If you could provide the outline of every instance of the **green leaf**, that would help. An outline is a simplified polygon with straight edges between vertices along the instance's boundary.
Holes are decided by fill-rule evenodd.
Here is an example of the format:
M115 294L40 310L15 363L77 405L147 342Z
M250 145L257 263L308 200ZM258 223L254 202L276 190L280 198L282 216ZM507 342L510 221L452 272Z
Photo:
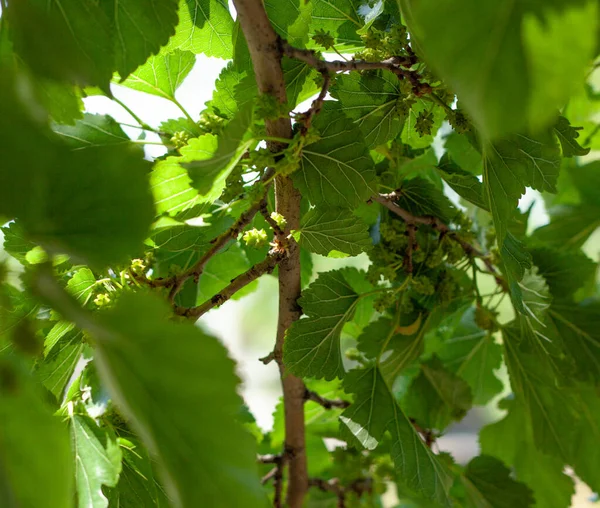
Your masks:
M369 249L371 245L371 241L368 230L368 226L346 209L323 209L313 208L306 213L302 218L300 230L295 234L301 245L312 252L326 256L333 250L355 256Z
M309 145L304 149L300 167L293 175L294 185L314 204L325 204L331 207L342 207L355 208L366 200L375 192L374 187L375 174L373 170L373 163L358 127L354 125L342 114L340 105L331 101L326 101L322 110L313 123L320 133L321 139Z
M580 251L563 251L553 248L541 246L528 249L531 255L534 263L538 268L539 274L544 277L555 300L568 300L583 286L590 280L594 279L597 268L597 264Z
M30 108L16 96L15 83L10 75L3 74L0 83L0 90L5 99L0 106L0 137L13 148L6 156L0 171L0 213L10 218L19 218L29 238L51 253L66 253L79 260L98 266L120 261L136 252L141 246L154 215L147 179L148 162L143 159L139 150L124 146L99 146L77 151L70 150L46 128L30 117Z
M553 304L548 311L549 317L547 324L547 330L541 331L547 333L552 340L562 345L565 353L574 364L575 369L572 375L585 381L598 382L600 378L600 303L596 301L586 302L579 304L565 302Z
M182 51L177 49L171 53L161 54L149 58L143 65L139 67L132 73L121 84L130 88L158 96L173 101L175 100L175 93L178 88L192 69L196 61L194 54L189 51Z
M481 455L474 458L467 464L464 474L461 479L471 505L478 508L526 508L534 505L533 493L526 485L511 478L511 471L499 460L489 455Z
M11 27L11 35L16 53L38 74L61 81L68 81L83 85L96 85L108 92L110 80L115 69L111 21L100 5L92 0L65 3L54 0L48 2L41 0L29 0L20 2L10 2L6 15Z
M206 265L199 280L197 295L197 304L203 303L228 285L234 278L248 270L252 266L244 252L238 244L234 244L225 251L220 253L212 258ZM241 298L256 289L257 281L248 285L234 295L233 299Z
M579 193L583 203L595 206L600 207L600 196L597 191L598 187L600 184L600 161L594 161L586 165L573 167L570 173L572 179Z
M40 74L54 79L72 82L83 85L97 85L109 93L109 82L115 69L124 78L164 45L173 33L177 18L177 0L153 0L149 3L136 0L122 0L116 3L99 3L89 0L70 2L30 0L24 2L11 2L8 13L15 49L32 68Z
M390 71L378 71L374 73L362 74L357 73L343 74L336 79L330 91L332 97L340 101L343 113L358 125L369 148L374 148L397 136L402 129L404 119L397 111L397 102L402 99L399 78Z
M111 20L112 36L115 58L115 68L123 79L145 62L150 56L158 53L161 47L165 45L174 33L178 20L177 10L178 6L177 0L151 0L147 1L133 0L120 0L114 3L110 2L102 5Z
M568 448L572 437L573 427L570 423L576 416L573 402L566 390L559 388L552 359L543 348L547 345L542 342L537 352L524 350L519 344L523 337L516 327L503 328L504 347L504 356L510 377L510 382L519 404L523 406L526 413L527 424L535 430L533 437L536 447L540 451L564 460L568 455ZM528 346L532 341L527 341Z
M372 359L385 358L380 364L381 374L389 385L392 385L396 377L400 374L422 354L424 345L424 336L427 322L423 323L422 315L415 313L402 315L399 323L395 326L391 319L385 317L381 317L367 325L358 339L358 349L364 353L367 357Z
M474 175L478 175L482 174L483 168L483 162L482 155L473 144L473 138L466 134L460 134L456 132L452 132L444 138L444 148L449 156L461 169Z
M175 34L170 40L166 50L171 51L177 49L188 50L196 54L203 53L209 56L227 59L233 57L233 49L232 36L234 29L234 24L226 0L180 0L179 7L179 23L176 28Z
M405 120L403 129L401 135L401 141L415 149L428 147L432 144L434 137L441 126L445 118L445 112L443 108L424 99L418 98L415 103L411 107ZM431 134L425 135L421 135L416 129L416 125L417 119L420 113L430 113L433 115L433 124L431 130Z
M475 322L475 308L471 307L461 316L459 323L451 332L448 338L436 352L446 367L466 381L469 385L473 394L473 403L477 405L484 405L502 390L503 386L502 382L495 376L494 371L500 368L502 361L502 349L500 345L496 344L492 335L479 328Z
M38 364L36 372L43 385L55 396L58 401L62 401L62 397L66 386L72 375L84 349L83 334L78 330L71 330L66 332L58 340L48 337L43 359Z
M491 455L501 460L506 464L513 467L518 480L523 482L532 489L537 506L542 506L550 508L563 508L570 505L572 496L574 492L574 483L572 478L564 473L564 465L561 460L542 454L536 447L522 407L511 401L505 401L510 402L508 414L500 421L484 427L480 433L480 440L481 450L483 454Z
M523 244L517 240L515 236L511 233L507 233L500 252L508 282L513 304L519 311L524 312L523 303L522 304L523 297L522 288L520 282L523 278L528 270L532 268L531 258L530 254L526 251Z
M421 177L415 177L403 181L397 192L399 196L396 201L399 206L407 210L415 216L433 216L438 218L447 223L451 222L457 215L457 211L451 202L440 189L436 188L432 182Z
M19 221L14 221L0 229L4 237L4 250L24 265L27 264L26 255L30 251L35 247L34 243L27 239L25 230Z
M341 433L348 439L357 440L361 445L369 450L375 449L381 441L386 430L390 432L392 439L391 455L394 461L400 483L412 490L418 496L445 506L449 506L448 490L452 482L452 479L443 463L434 455L417 434L413 426L398 405L377 367L373 367L366 369L354 369L347 374L344 383L345 390L356 395L354 403L341 414L340 419L347 429Z
M153 266L157 276L166 276L174 264L185 270L192 266L211 246L211 240L226 230L233 222L230 217L221 215L212 217L200 226L181 225L159 229L152 235L151 239L155 250L153 251L155 262Z
M562 148L563 157L583 156L588 154L591 148L582 148L577 139L580 135L577 128L572 127L568 119L560 115L554 129L554 131L558 138Z
M79 302L84 305L88 302L96 285L96 278L91 270L87 268L82 268L74 273L74 274L69 280L66 287L67 291Z
M427 61L458 95L469 114L486 138L530 128L536 129L547 125L553 120L554 112L574 90L577 83L583 76L595 48L595 35L598 25L597 2L581 0L576 2L557 1L550 4L538 0L522 4L484 3L474 0L463 1L459 6L448 4L441 6L434 0L417 1L401 0L402 11L416 45ZM461 45L447 44L452 40L461 40ZM568 67L569 73L561 72Z
M511 136L488 146L485 150L484 157L484 176L485 198L493 215L499 246L504 240L510 219L527 185L541 191L556 192L556 183L560 166L560 161L558 145L550 132L536 137L520 135Z
M445 368L439 357L433 356L430 360L420 365L420 372L410 385L406 394L403 399L403 410L425 428L443 430L454 420L461 420L472 406L472 394L469 385L462 379Z
M532 240L560 250L571 250L581 248L588 239L600 225L600 209L596 207L585 205L577 206L561 206L551 210L550 213L551 218L550 223L535 230L532 235Z
M168 507L168 502L162 488L155 479L151 460L147 451L140 442L132 438L128 439L119 437L118 441L123 455L122 469L117 486L107 492L109 506L117 506L121 508L137 508L141 506L154 507Z
M289 372L304 377L324 378L328 380L344 376L344 369L340 349L340 334L345 323L352 318L360 297L345 279L343 270L324 272L304 291L298 302L307 318L294 322L287 332L284 350L284 362Z
M489 206L484 197L484 189L482 184L477 177L473 174L463 170L449 157L448 152L442 156L438 166L438 170L441 176L444 180L458 195L482 209L488 210Z
M89 148L108 146L116 146L120 145L133 147L130 142L130 138L125 133L118 122L108 115L98 115L86 113L83 119L79 120L73 125L61 125L57 124L52 126L53 130L62 138L66 145L75 150L83 150ZM143 156L143 148L137 147L138 152Z
M308 40L308 27L311 20L312 4L301 0L265 0L264 4L268 17L277 33L295 47L303 47Z
M150 184L158 214L174 215L194 208L200 204L213 201L220 195L222 188L215 186L214 192L206 196L199 195L197 189L193 188L187 170L181 165L193 161L208 160L215 154L218 144L217 137L209 133L197 138L190 139L187 145L180 150L181 155L177 157L172 156L154 165L150 178Z
M313 0L309 29L309 36L311 37L319 30L323 30L332 34L335 38L337 43L353 48L362 47L363 43L356 31L364 25L363 17L358 13L362 4L361 0Z
M298 104L308 99L320 90L315 81L319 76L318 72L311 66L303 62L296 60L283 57L282 66L286 88L287 103L290 110L294 109ZM238 93L238 103L241 93L241 89Z
M9 507L16 506L43 508L70 507L73 505L73 468L68 434L58 418L52 415L52 411L46 404L42 394L29 375L5 356L0 361L0 443L0 505Z
M236 392L238 381L234 373L234 366L222 344L190 324L179 324L169 321L170 309L156 297L124 293L120 298L115 309L105 314L92 332L96 337L96 360L101 377L111 389L112 395L134 428L157 457L168 494L181 506L213 505L238 506L264 506L264 495L258 480L254 442L235 418L241 402ZM226 440L214 438L221 435L228 435Z
M108 506L108 501L102 490L102 485L113 487L117 485L118 480L121 469L121 451L117 443L114 434L106 428L100 428L91 417L74 413L70 419L70 431L75 463L75 475L78 503L80 507L104 508Z
M248 105L239 111L233 119L225 128L218 138L218 146L212 158L198 158L186 163L185 165L194 188L198 189L200 195L213 201L219 197L225 186L226 179L244 154L256 140L247 136L252 120L252 108Z

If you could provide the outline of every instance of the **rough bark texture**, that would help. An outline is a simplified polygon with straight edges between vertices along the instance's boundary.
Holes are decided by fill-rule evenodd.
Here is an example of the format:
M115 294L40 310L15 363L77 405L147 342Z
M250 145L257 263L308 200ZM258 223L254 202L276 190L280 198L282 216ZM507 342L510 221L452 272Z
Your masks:
M285 333L291 324L301 316L297 301L301 293L299 246L292 240L289 251L289 256L279 264L279 310L275 357L279 365L282 380L285 415L286 447L285 452L289 469L286 503L293 508L301 507L308 488L308 479L305 448L304 403L305 386L301 379L286 373L282 360L282 352ZM260 93L268 93L274 95L282 103L287 102L281 60L281 53L279 41L265 12L262 0L234 0L236 11L249 48ZM278 177L275 182L276 202L276 210L286 218L288 231L292 229L299 229L300 215L300 195L288 177ZM275 121L267 121L266 128L269 136L283 138L292 138L291 122L289 118L282 118ZM269 143L269 148L277 152L281 147L274 143Z

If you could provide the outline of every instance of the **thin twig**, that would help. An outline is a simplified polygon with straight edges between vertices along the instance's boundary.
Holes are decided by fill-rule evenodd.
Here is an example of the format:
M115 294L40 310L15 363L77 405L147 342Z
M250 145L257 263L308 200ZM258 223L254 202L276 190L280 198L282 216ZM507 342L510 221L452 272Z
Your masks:
M411 418L409 419L415 430L421 437L428 448L431 448L436 441L438 436L436 434L433 430L423 428L417 423L415 419Z
M281 50L285 56L302 61L318 70L321 74L351 71L356 71L386 69L394 73L400 78L405 78L409 80L413 88L413 93L418 96L431 93L432 89L429 84L421 82L421 76L415 71L410 69L417 61L415 54L404 56L395 56L379 62L371 62L360 60L342 60L326 61L320 58L316 51L297 48L292 46L286 41L280 39Z
M284 251L276 251L269 254L267 258L261 262L256 264L242 274L233 279L227 287L199 306L189 308L179 307L175 307L175 314L192 319L197 319L210 310L221 305L230 299L235 293L261 276L268 273L272 273L275 268L288 254Z
M280 238L285 238L285 233L277 223L271 216L268 211L266 198L261 201L260 212L262 214L266 221L273 230L276 236Z
M461 246L467 256L481 259L491 274L495 277L496 283L507 290L506 282L500 276L496 270L490 259L472 244L462 238L438 218L433 216L417 216L402 208L395 202L400 197L396 191L388 194L376 194L368 202L376 201L391 211L402 219L408 225L415 225L419 224L429 226L435 230L455 241Z
M315 402L321 406L326 409L339 408L343 409L350 406L350 402L345 400L337 399L328 399L324 398L315 392L307 389L305 391L305 400Z
M331 77L329 72L325 71L326 72L321 71L323 82L319 95L315 98L310 107L307 111L298 115L302 122L302 134L305 135L308 131L311 125L313 119L321 110L331 83Z
M207 252L201 257L199 261L188 270L182 274L173 277L169 279L164 279L160 284L166 287L172 287L168 298L173 304L175 297L186 281L191 278L198 280L209 260L226 246L232 240L236 238L239 234L252 220L261 207L262 198L244 212L233 225L226 231L211 241L211 246Z
M262 477L261 482L264 485L273 479L274 497L273 506L277 508L282 507L283 470L289 457L288 452L283 452L285 453L275 455L273 454L258 456L258 462L265 464L274 464L274 466L267 474Z
M345 508L346 504L346 495L351 492L353 492L360 498L365 493L372 493L372 480L369 478L360 478L352 482L346 486L341 485L338 478L334 478L327 480L320 478L309 478L309 486L317 488L322 491L334 493L338 499L337 508Z

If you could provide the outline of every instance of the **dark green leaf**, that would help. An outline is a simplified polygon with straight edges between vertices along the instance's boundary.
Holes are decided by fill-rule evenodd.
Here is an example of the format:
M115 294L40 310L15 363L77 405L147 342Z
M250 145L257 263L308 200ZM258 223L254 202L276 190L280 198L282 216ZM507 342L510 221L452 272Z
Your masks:
M312 252L326 256L333 250L355 256L369 249L371 242L368 230L368 226L346 209L328 209L322 210L315 207L304 215L301 222L301 228L298 232L300 244L307 249Z
M493 372L502 366L502 349L500 345L495 343L493 336L477 326L475 322L475 308L471 307L462 316L456 327L451 331L449 337L436 352L446 367L466 381L472 389L474 404L483 405L487 403L502 390L503 385Z
M481 455L471 460L467 465L464 475L461 479L464 485L471 506L479 508L526 508L534 505L534 499L531 491L525 484L518 482L511 478L511 471L499 460L489 455Z
M45 403L32 379L14 363L5 357L0 360L0 440L3 444L0 448L0 505L8 507L16 506L42 508L72 507L73 467L67 431Z
M526 417L521 406L516 405L513 400L509 406L509 413L501 420L483 428L480 433L480 443L482 453L494 456L515 469L517 480L525 482L532 490L537 506L542 506L550 508L563 508L570 505L571 499L574 492L574 484L573 479L563 472L564 465L561 460L542 454L533 443L532 430L527 423Z
M558 145L550 132L542 135L534 136L517 135L501 140L489 145L485 150L484 165L484 176L485 198L493 215L499 246L504 241L509 221L526 186L542 191L556 192L556 183L560 166L560 161Z
M417 1L401 0L403 14L417 46L428 62L457 93L470 115L486 137L492 137L528 128L539 128L551 122L556 108L561 106L585 71L596 44L594 35L597 25L596 2L579 1L575 2L558 1L551 4L540 1L510 4L481 2L474 0L463 2L459 5L447 4L442 6L434 0ZM547 65L548 55L552 55L553 65ZM559 69L569 68L568 76ZM461 41L461 44L449 44L448 41Z
M286 337L284 353L285 364L291 373L305 377L323 378L330 380L336 377L344 377L344 369L340 351L340 334L345 323L352 317L360 297L345 279L343 270L322 273L304 292L298 302L308 318L297 321L289 328Z
M38 363L37 374L43 385L55 396L58 401L62 401L62 396L64 392L65 388L71 377L84 349L84 345L82 332L75 330L71 330L64 335L57 341L52 340L51 347L45 347L44 358Z
M169 307L159 299L150 295L123 293L115 308L103 314L97 322L65 299L43 276L38 283L41 291L60 308L61 312L85 327L89 327L96 340L96 362L101 378L111 388L111 394L124 414L158 460L166 489L177 505L186 506L210 505L215 506L264 506L264 494L258 480L254 442L235 417L242 403L236 392L238 383L233 363L227 356L225 348L216 340L190 324L173 322L168 319L171 313ZM228 435L226 440L214 438L219 435Z
M446 153L440 161L438 168L441 176L448 185L460 196L468 201L485 210L489 210L488 205L484 197L484 189L482 184L476 176L460 168Z
M472 394L469 385L462 379L445 368L442 362L435 356L421 365L419 375L414 378L403 400L403 410L425 428L443 430L454 420L461 420L472 405Z
M309 145L304 149L300 167L293 175L294 183L313 204L325 204L331 207L343 207L354 208L364 202L375 192L373 164L359 129L345 118L338 103L327 101L322 111L313 123L320 133L321 139Z
M384 432L388 430L392 437L391 455L394 461L400 483L413 491L418 496L435 502L439 505L449 505L448 491L452 480L445 466L429 449L417 434L413 426L398 405L377 367L365 369L356 369L349 372L344 382L345 390L356 395L354 403L342 413L340 419L347 428L342 434L353 440L357 440L362 446L370 450L375 449L382 440Z

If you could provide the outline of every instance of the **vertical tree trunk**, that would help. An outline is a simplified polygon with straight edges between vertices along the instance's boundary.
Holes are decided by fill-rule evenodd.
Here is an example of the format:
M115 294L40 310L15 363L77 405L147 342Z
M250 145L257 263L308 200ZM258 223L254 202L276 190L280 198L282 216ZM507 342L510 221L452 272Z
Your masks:
M305 386L301 379L286 373L282 360L283 343L286 331L292 323L300 317L300 310L297 304L301 289L299 247L292 240L288 257L279 266L279 311L275 355L280 371L282 381L285 415L285 451L289 468L287 498L287 504L293 508L301 508L308 486L308 478L305 446L304 403ZM250 51L259 92L273 94L282 103L287 102L278 39L265 12L262 0L233 0ZM299 229L300 213L300 195L288 177L277 177L275 184L277 211L287 219L288 230ZM274 121L266 121L266 128L269 136L284 138L292 138L291 122L289 118L284 118ZM271 142L267 144L271 150L279 151L281 146Z

